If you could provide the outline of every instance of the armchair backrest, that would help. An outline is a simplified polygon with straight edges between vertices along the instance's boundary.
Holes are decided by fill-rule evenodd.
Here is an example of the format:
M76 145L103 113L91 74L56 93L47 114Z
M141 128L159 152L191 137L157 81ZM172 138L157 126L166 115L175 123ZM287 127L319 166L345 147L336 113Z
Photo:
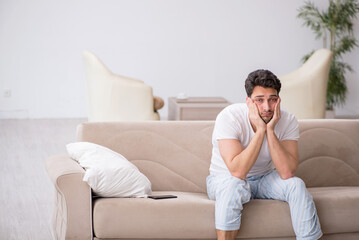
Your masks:
M326 96L329 73L333 54L329 49L319 49L313 53L313 54L300 68L288 74L279 77L282 84L282 88L279 94L282 100L281 105L287 110L295 115L299 119L312 119L325 118L326 104Z
M124 121L157 120L159 119L159 115L154 110L154 101L151 87L143 83L143 81L126 77L112 73L102 62L96 55L88 51L83 51L83 58L86 74L87 95L88 105L88 117L89 121Z

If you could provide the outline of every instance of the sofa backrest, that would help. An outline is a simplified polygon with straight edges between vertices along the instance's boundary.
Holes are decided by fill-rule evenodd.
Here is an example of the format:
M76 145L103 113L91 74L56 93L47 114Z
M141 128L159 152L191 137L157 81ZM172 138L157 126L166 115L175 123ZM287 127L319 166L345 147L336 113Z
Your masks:
M206 192L206 184L205 180L209 173L209 168L211 156L211 137L214 125L213 122L161 121L148 121L144 122L128 122L106 123L84 123L78 127L78 141L86 141L102 145L111 149L121 154L138 167L140 171L148 177L152 184L152 190L157 191L165 190L172 191Z
M84 123L78 126L78 141L87 141L105 146L121 154L133 163L148 177L152 184L152 191L171 191L206 192L206 178L209 173L212 147L211 138L214 125L214 121L148 121L146 122L130 122ZM304 180L308 187L337 186L359 186L359 120L300 120L299 159L300 164L296 175Z
M330 119L322 120L299 120L300 138L298 143L299 153L299 166L296 175L302 178L308 187L343 186L359 186L359 120Z

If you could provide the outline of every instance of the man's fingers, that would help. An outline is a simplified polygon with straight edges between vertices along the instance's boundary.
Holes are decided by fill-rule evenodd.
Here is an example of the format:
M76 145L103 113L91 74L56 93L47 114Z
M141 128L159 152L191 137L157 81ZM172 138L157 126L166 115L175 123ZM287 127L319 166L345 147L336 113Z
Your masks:
M246 103L248 108L252 107L251 106L251 99L250 98L246 98Z
M279 118L281 116L280 113L281 113L280 108L281 99L279 96L278 101L276 105L276 110Z
M251 101L250 105L251 103L251 109L252 107L253 114L258 115L259 113L257 106L253 101L252 99L249 101Z
M251 100L253 99L248 98L247 100L247 104L251 111L254 111L255 109L255 105L253 101Z
M281 100L280 96L277 101L277 105L276 105L279 109L280 111L280 106Z

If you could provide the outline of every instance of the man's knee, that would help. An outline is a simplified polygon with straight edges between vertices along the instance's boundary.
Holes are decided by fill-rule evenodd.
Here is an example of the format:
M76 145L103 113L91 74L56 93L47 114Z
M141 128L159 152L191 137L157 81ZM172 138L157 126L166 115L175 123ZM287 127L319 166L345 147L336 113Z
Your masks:
M249 185L246 180L243 180L239 178L232 176L231 175L228 179L228 185L232 187L233 188L247 190L249 190Z
M288 185L287 186L287 197L293 197L295 198L300 197L308 200L312 200L312 197L308 191L305 184L303 180L297 177L293 177L291 178L286 180Z
M241 205L248 202L249 201L251 196L250 189L250 185L246 181L232 176L227 176L229 177L225 179L225 182L217 187L216 192L216 200L220 205L224 205L228 207L233 206L231 207L238 208L238 206L241 210Z
M227 182L222 186L224 191L225 192L231 194L250 194L250 186L248 182L244 180L240 179L236 177L230 176L229 178L228 176Z
M294 189L299 190L306 190L306 186L304 182L301 178L295 177L291 177L293 178L286 179L285 182L286 180L290 188L294 190Z
M207 177L207 188L209 197L213 200L217 200L217 198L224 199L222 198L229 199L233 199L233 197L241 197L242 201L241 201L243 204L243 201L248 202L250 199L250 186L248 182L232 176L230 175L226 175L228 176L220 176L212 178Z

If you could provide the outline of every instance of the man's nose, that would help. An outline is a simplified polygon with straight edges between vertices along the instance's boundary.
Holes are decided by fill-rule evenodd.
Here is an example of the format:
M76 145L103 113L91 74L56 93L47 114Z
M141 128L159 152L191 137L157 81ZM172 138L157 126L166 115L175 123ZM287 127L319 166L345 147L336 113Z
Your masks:
M265 100L263 103L263 109L266 111L270 110L269 109L269 104L268 100Z

